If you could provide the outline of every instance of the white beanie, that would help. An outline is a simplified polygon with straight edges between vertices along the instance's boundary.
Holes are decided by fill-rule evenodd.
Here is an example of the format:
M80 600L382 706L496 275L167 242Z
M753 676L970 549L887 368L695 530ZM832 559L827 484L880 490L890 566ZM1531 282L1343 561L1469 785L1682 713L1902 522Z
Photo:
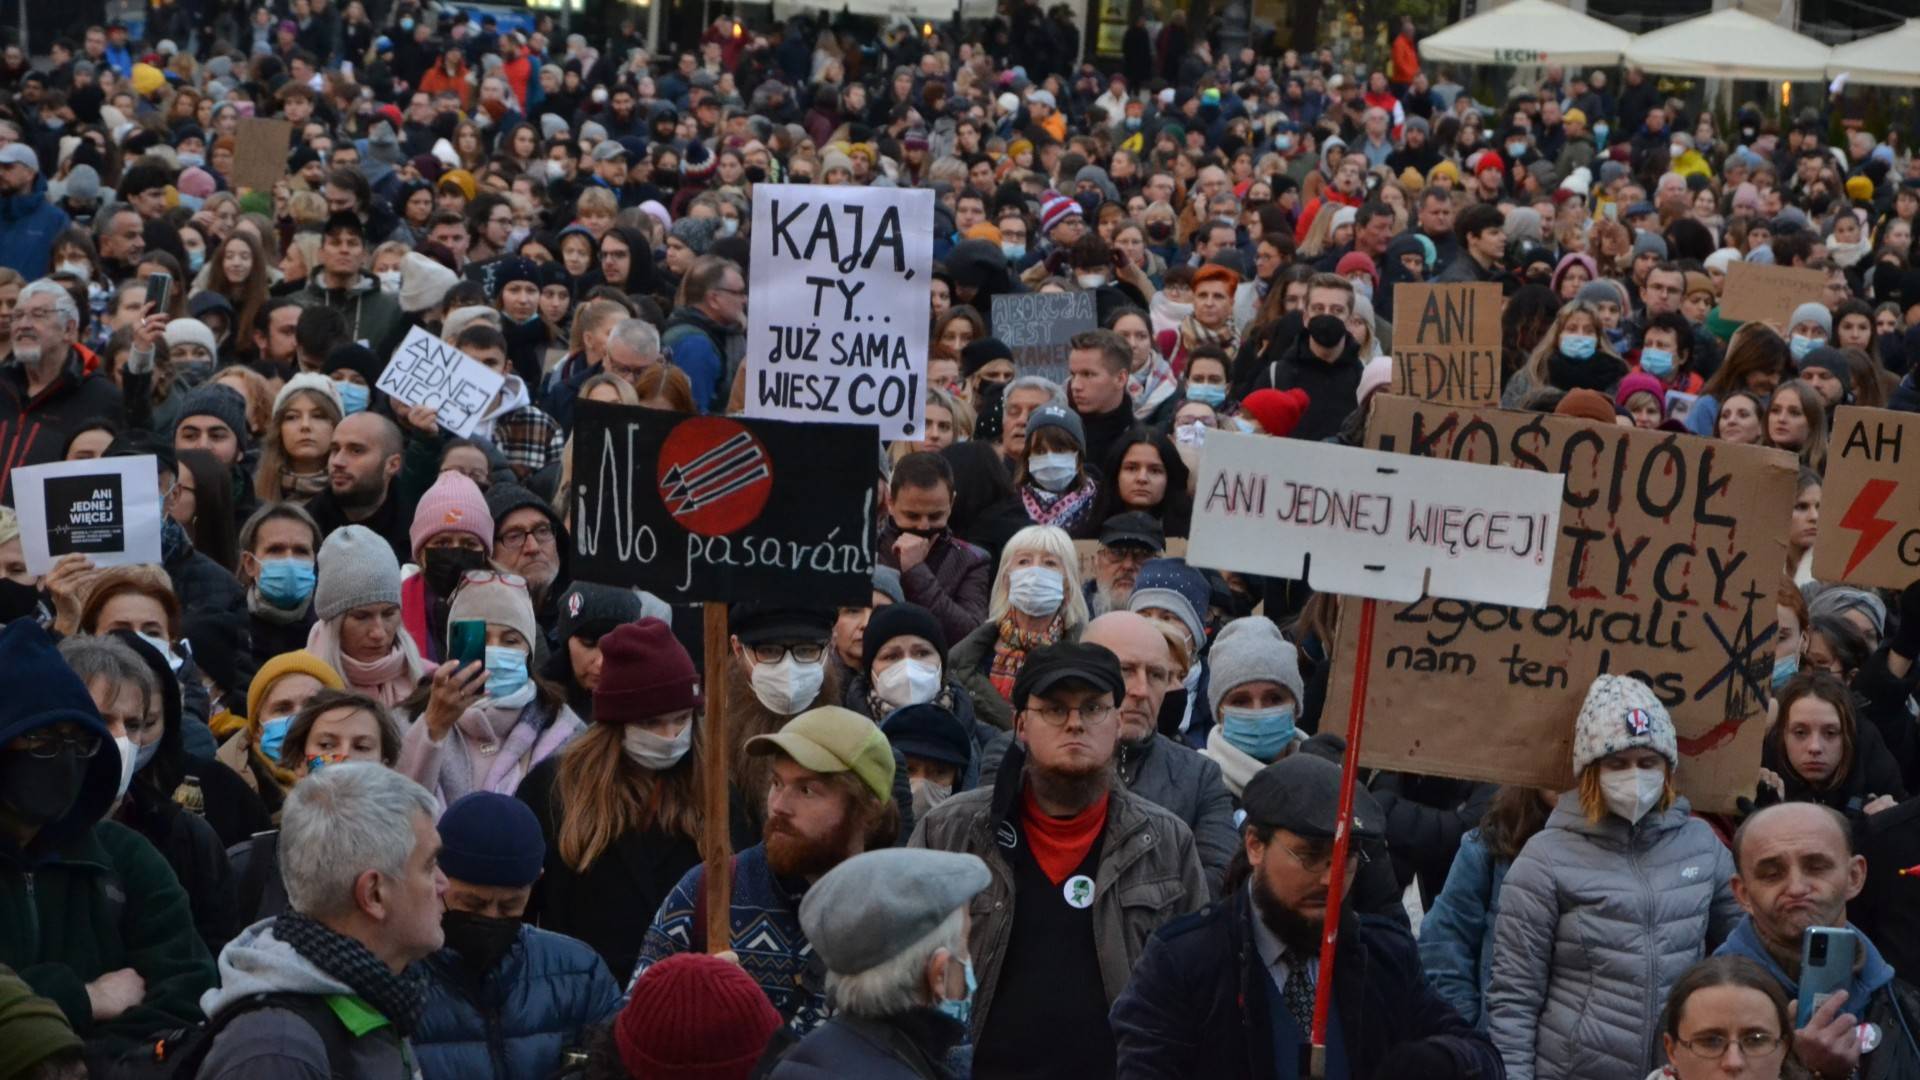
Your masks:
M1609 674L1598 676L1591 685L1576 722L1573 765L1576 776L1583 774L1589 765L1610 755L1634 748L1652 749L1664 756L1673 770L1679 766L1676 734L1670 715L1647 684L1629 677Z
M404 313L415 314L437 307L460 279L456 273L435 260L416 252L409 252L403 259L401 266L401 283L399 291L399 303Z
M443 323L441 335L443 341L451 342L472 324L483 321L497 329L501 328L501 315L497 309L480 305L473 305L454 309L448 313Z
M311 372L300 372L288 380L275 396L272 411L273 416L278 417L293 394L302 391L314 392L333 407L335 423L344 416L344 408L333 380L326 376Z
M169 321L163 332L163 339L168 349L181 344L195 344L204 348L210 357L218 357L219 352L215 336L209 326L200 320L192 318L180 318Z

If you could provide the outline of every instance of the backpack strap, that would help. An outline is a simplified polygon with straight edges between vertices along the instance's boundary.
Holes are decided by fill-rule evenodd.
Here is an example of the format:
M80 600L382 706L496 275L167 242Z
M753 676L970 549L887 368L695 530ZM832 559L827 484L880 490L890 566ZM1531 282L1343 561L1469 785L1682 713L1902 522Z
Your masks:
M351 1044L359 1035L350 1030L338 1012L332 997L273 992L253 995L235 1001L199 1028L191 1029L175 1040L164 1040L154 1046L153 1055L176 1080L189 1080L197 1076L216 1039L235 1021L257 1011L276 1009L293 1013L311 1028L322 1042L330 1077L334 1080L354 1080Z

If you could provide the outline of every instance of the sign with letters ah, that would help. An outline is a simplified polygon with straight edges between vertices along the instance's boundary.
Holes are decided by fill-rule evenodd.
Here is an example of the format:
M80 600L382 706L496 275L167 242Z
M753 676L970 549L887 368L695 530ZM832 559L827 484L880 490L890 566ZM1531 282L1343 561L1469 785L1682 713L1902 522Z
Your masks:
M1842 405L1836 412L1822 492L1822 519L1814 547L1813 574L1818 581L1900 589L1920 579L1920 414Z
M880 439L920 439L924 425L935 197L929 189L762 184L754 186L750 292L745 415L755 418L878 426Z
M1368 766L1565 790L1570 786L1574 722L1593 677L1605 673L1629 675L1647 683L1675 719L1682 761L1676 779L1697 809L1722 810L1752 790L1767 720L1779 584L1798 463L1784 451L1547 415L1446 406L1389 395L1373 400L1366 444L1378 450L1564 476L1549 596L1538 610L1439 595L1381 607L1365 704L1370 726L1361 761ZM1336 662L1326 705L1327 715L1346 715L1352 682ZM1337 654L1352 657L1358 622L1349 603L1340 620Z
M504 377L418 326L412 327L380 376L377 389L408 405L434 407L439 424L460 437L468 437L499 394L504 384Z
M670 602L760 600L824 606L865 604L870 598L876 457L873 428L846 424L806 424L700 415L582 401L577 406L573 443L570 535L573 573L578 579L646 590Z

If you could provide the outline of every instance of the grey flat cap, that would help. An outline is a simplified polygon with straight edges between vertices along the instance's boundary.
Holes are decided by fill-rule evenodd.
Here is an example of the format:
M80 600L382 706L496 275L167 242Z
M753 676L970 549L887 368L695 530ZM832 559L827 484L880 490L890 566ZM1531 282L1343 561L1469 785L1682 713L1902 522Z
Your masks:
M862 853L842 862L810 888L800 904L799 919L810 944L831 971L841 975L856 975L892 958L928 934L990 884L991 877L985 863L974 855L920 849L898 848Z

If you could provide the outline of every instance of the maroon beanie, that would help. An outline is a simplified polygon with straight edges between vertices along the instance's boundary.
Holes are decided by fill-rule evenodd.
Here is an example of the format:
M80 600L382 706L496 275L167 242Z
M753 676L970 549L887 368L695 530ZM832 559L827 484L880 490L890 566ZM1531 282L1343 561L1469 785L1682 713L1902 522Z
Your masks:
M770 1038L783 1021L761 988L739 965L704 953L676 953L651 966L635 983L628 1002L614 1022L613 1035L621 1061L629 1075L654 1080L747 1080Z
M665 622L652 617L616 626L598 640L602 655L601 677L593 696L594 717L597 721L616 724L665 715L697 707L700 699L698 677L689 655Z

